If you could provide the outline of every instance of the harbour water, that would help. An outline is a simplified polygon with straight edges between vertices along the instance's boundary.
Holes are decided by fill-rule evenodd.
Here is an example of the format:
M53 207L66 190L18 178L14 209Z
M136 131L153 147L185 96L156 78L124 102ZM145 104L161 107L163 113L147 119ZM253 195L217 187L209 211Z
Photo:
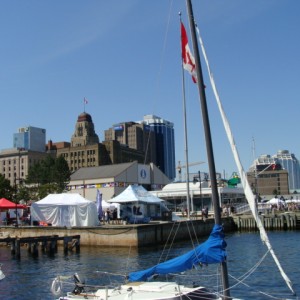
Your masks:
M142 269L151 266L160 260L163 247L161 246L138 249L91 247L82 247L79 254L71 253L64 255L63 250L59 249L53 257L40 253L38 258L31 257L24 248L20 261L12 258L9 247L0 247L0 261L3 265L2 269L6 277L0 281L0 299L57 299L50 291L52 280L58 275L71 275L77 271L88 284L103 284L105 280L97 271L115 272L124 274L130 271ZM283 280L271 256L267 254L255 271L248 276L241 284L237 285L234 278L239 278L261 261L268 249L263 245L257 232L231 234L226 237L228 257L228 269L230 285L235 285L231 292L232 296L244 299L300 299L300 231L274 231L268 233L273 248L281 263L283 268L291 280L297 295L293 296ZM202 266L200 270L200 277L192 272L193 280L196 284L202 282L204 286L213 283L209 282L213 276L207 276L217 272L217 266ZM191 242L185 243L181 242L174 245L168 254L170 258L183 253L191 248ZM65 291L72 291L72 286L68 286ZM184 277L180 280L185 281Z

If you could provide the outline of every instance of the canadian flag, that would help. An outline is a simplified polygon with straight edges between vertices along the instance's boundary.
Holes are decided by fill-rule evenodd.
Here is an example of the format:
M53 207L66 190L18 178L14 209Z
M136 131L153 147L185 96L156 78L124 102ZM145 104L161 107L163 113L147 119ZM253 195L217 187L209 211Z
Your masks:
M181 35L182 49L182 53L183 65L184 69L188 71L191 75L194 83L198 82L197 81L196 69L195 60L190 50L188 43L188 39L186 31L184 26L182 22L181 23Z

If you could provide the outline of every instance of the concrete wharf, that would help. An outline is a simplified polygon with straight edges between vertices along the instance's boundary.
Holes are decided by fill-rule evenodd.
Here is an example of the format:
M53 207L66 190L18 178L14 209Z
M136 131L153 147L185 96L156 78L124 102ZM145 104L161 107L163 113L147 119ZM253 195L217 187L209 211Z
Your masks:
M40 226L21 226L17 227L9 226L4 226L0 227L0 247L4 243L15 243L12 250L18 255L19 251L19 245L26 244L34 254L38 244L44 249L51 252L57 246L63 246L64 252L73 247L77 252L81 246L132 247L142 247L150 245L166 244L169 240L178 241L203 237L209 235L214 225L214 219L211 217L205 220L200 217L196 217L191 220L182 220L174 222L166 221L157 221L146 224L109 224L93 227L76 227L68 228L64 227ZM260 217L267 231L268 230L293 230L300 229L300 212L285 212L273 214L261 214ZM240 231L246 230L250 231L257 230L256 224L251 214L245 214L241 215L234 215L222 218L225 232Z
M17 227L9 226L4 226L0 227L0 244L8 238L33 238L47 236L57 236L58 245L61 245L64 237L69 237L80 236L80 246L91 246L95 247L99 246L118 247L140 247L159 244L164 244L171 240L176 241L187 240L187 239L209 235L214 225L214 220L211 218L206 220L195 220L170 222L166 221L161 221L151 222L147 224L109 224L93 227L75 227L69 228L63 227L41 226L21 226ZM236 228L232 218L224 218L224 227L226 231L232 231Z

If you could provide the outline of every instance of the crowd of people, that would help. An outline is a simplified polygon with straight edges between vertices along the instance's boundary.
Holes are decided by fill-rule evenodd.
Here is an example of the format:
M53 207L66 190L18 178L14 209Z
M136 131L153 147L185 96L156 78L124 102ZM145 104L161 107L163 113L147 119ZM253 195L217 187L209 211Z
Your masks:
M117 214L117 208L115 208L112 210L111 211L108 207L102 214L102 220L99 221L102 221L107 224L110 224L111 221L116 221L118 217Z

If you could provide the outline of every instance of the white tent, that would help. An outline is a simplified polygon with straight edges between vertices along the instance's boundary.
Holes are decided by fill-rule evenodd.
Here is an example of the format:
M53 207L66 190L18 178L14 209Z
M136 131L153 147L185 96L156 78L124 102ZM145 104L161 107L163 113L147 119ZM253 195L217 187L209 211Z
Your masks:
M135 184L127 187L122 193L106 202L111 203L120 203L120 217L125 219L129 219L129 222L133 222L135 223L140 222L145 223L150 221L150 219L161 218L162 211L169 210L163 205L164 201L148 192L144 187Z
M115 197L107 201L107 202L112 203L121 203L119 204L125 203L129 203L136 202L148 204L158 204L164 201L148 192L143 186L140 186L136 184L127 187L122 193Z
M41 200L36 202L31 205L31 223L33 224L34 221L40 221L44 222L53 226L64 226L68 227L79 226L95 226L99 224L97 213L97 208L95 202L88 200L84 198L79 194L69 194L64 193L60 194L50 194L46 197Z
M270 204L281 205L285 205L285 201L282 200L278 198L273 198L271 199L266 203Z

